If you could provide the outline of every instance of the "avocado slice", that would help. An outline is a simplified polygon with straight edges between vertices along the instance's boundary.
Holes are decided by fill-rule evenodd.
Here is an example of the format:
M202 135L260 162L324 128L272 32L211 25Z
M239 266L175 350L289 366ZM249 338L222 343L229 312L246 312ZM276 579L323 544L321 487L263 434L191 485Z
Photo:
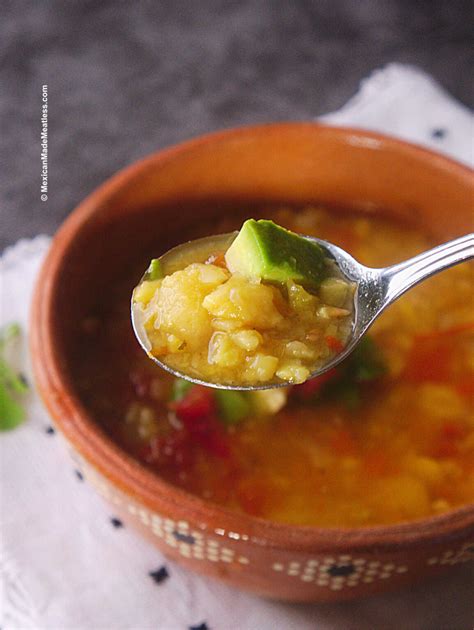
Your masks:
M146 280L152 281L160 279L164 277L162 265L160 259L152 259L148 268L146 272Z
M226 253L225 258L228 269L233 273L239 273L249 278L284 283L291 279L297 283L317 288L326 275L325 254L323 249L317 244L276 224L269 220L260 220L250 219L245 221L240 231Z
M245 417L249 415L251 410L251 406L246 392L226 390L215 390L215 395L219 413L224 422L229 425L238 423Z

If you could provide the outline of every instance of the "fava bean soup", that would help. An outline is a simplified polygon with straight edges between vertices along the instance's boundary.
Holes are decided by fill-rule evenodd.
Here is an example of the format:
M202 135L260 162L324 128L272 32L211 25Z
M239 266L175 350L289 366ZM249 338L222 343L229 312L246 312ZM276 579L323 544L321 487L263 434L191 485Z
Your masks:
M318 378L284 388L251 392L213 390L174 378L154 364L139 347L130 325L130 295L138 277L125 278L114 288L115 301L105 300L83 321L76 379L82 400L107 433L131 455L171 483L205 499L240 512L280 522L303 525L350 527L394 523L439 514L474 500L474 366L473 267L465 263L428 280L406 294L383 314L364 340L343 364ZM434 245L425 233L387 218L330 211L319 207L275 208L261 214L294 232L320 237L343 247L364 264L378 268L406 259ZM209 225L208 234L228 232L240 226L240 218ZM196 230L196 237L207 233L201 224Z

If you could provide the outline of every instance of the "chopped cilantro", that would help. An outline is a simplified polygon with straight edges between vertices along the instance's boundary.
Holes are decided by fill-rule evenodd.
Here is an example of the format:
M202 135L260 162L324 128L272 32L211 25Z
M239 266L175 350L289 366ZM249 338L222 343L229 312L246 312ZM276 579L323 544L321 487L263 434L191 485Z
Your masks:
M375 342L371 337L365 336L358 345L354 351L342 364L331 371L294 388L295 394L302 400L312 404L329 400L339 402L348 408L353 410L358 408L362 401L364 385L371 382L375 381L386 374L387 370L385 363Z

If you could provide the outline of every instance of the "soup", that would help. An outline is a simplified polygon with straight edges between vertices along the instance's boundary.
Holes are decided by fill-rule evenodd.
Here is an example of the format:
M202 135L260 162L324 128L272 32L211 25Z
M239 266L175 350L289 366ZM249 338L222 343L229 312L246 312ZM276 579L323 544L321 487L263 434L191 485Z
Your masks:
M394 523L439 514L474 500L474 418L472 412L474 372L472 293L474 286L472 266L465 264L444 272L413 289L388 309L369 332L369 338L338 368L304 384L261 392L219 392L172 378L148 359L136 342L129 319L130 294L137 277L126 278L114 288L115 300L104 302L83 322L76 376L82 400L110 436L134 457L168 481L196 495L234 510L280 522L304 525L350 527ZM319 237L340 245L363 263L372 266L385 266L413 256L433 244L425 233L387 218L331 212L323 208L310 207L301 209L272 208L262 215L295 232ZM208 233L227 232L240 226L230 220L209 226ZM195 236L206 232L200 224Z

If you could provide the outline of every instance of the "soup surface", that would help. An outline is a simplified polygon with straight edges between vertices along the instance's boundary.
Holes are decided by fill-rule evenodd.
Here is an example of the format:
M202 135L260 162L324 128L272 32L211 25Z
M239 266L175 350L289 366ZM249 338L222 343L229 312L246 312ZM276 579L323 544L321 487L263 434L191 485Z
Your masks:
M465 263L422 283L390 307L370 330L369 337L341 366L321 377L291 387L254 393L219 392L172 378L146 357L133 336L129 316L130 293L137 276L128 278L114 288L115 299L99 305L83 322L76 378L83 401L107 433L128 452L171 483L230 509L281 522L305 525L349 527L400 522L440 513L474 500L474 373L473 267ZM364 264L382 267L405 259L433 245L425 233L386 218L331 212L320 207L298 209L273 208L262 215L296 232L320 237L341 246ZM208 233L228 232L240 226L240 218L209 226ZM196 228L196 238L206 232L202 225Z

